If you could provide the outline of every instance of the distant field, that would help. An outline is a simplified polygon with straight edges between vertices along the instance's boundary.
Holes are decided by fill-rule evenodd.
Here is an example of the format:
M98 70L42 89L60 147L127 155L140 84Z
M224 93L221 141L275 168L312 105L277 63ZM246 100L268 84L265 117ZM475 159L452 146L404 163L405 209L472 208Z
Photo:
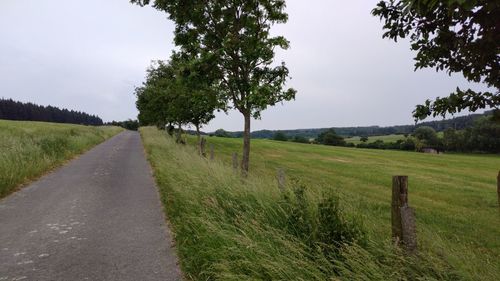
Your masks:
M61 164L72 157L85 151L97 144L114 135L123 130L117 127L98 127L40 122L16 121L12 121L0 120L0 198L8 194L19 185L27 182L41 175L45 172Z
M406 137L403 135L385 135L381 136L372 136L368 137L368 139L367 143L373 142L377 140L381 140L385 142L395 142L400 139L404 139ZM357 144L361 143L359 135L355 137L345 138L345 141L348 143L352 143Z
M374 141L381 140L385 142L396 142L401 139L401 140L405 140L405 136L401 134L393 134L389 135L373 136L368 137L368 139L367 143L376 142ZM352 143L357 144L361 143L360 138L362 137L358 136L354 136L356 137L345 138L346 143ZM441 137L443 136L443 132L437 132L438 136Z
M195 279L237 279L242 276L265 278L257 272L262 272L276 279L320 280L333 277L323 271L317 272L313 268L327 266L318 260L310 264L304 259L300 244L280 240L283 234L270 230L262 217L254 214L280 200L275 179L277 167L284 168L288 176L300 179L307 187L307 195L314 200L326 192L333 192L339 195L348 213L362 217L371 239L383 245L390 244L390 216L391 176L396 175L409 175L409 203L416 209L418 236L422 261L399 266L384 264L395 257L380 244L367 252L349 249L344 262L349 265L334 272L343 271L339 278L345 280L361 279L366 280L434 279L452 280L497 280L500 275L500 224L496 190L496 177L500 168L500 157L496 155L434 155L411 152L359 149L252 139L251 172L246 184L231 176L231 154L236 151L241 156L241 139L210 137L207 144L215 146L216 163L200 161L194 149L176 145L162 133L152 128L143 128L141 132L160 187L163 199L176 234L183 269ZM227 211L238 219L228 222L223 219ZM191 145L196 141L190 138Z

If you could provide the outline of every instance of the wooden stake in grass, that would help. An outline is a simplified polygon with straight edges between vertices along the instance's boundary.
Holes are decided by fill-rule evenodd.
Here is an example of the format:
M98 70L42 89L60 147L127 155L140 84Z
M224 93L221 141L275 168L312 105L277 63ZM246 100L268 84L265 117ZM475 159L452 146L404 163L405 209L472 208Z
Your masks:
M210 160L213 161L214 159L214 145L212 144L210 144Z
M206 157L205 147L206 145L206 139L203 137L202 137L199 144L200 148L199 146L200 154L201 156Z
M415 252L417 247L416 238L415 213L413 209L408 206L408 176L394 176L392 182L393 182L392 191L392 208L391 212L392 230L392 236L396 244L402 243L405 249L409 252Z
M232 156L232 161L233 169L236 173L238 170L238 156L236 152L234 152Z
M277 172L277 178L278 186L281 191L284 191L286 182L286 178L284 169L283 168L279 168Z

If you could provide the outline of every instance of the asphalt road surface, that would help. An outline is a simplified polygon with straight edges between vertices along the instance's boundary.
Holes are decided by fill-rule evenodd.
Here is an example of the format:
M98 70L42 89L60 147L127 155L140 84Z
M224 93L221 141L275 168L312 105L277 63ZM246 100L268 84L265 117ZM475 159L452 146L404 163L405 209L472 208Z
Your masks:
M144 154L140 137L137 132L126 131L101 144L59 169L0 201L0 281L11 280L181 280L180 274L157 190Z

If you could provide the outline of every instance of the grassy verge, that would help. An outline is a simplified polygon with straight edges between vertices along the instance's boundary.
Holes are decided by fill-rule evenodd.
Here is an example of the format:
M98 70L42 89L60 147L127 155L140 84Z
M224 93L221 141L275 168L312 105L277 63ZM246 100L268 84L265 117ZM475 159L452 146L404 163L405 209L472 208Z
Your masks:
M47 171L60 165L65 161L85 151L108 138L123 130L117 127L97 127L63 124L36 122L12 121L0 120L0 198L5 196L14 190L18 186L38 177Z
M442 155L438 156L395 151L379 151L330 147L259 140L253 141L251 176L243 182L230 168L231 152L240 151L241 141L237 139L210 138L208 142L215 145L216 161L212 162L200 159L193 146L178 146L163 133L153 128L142 128L141 132L149 159L153 166L164 204L174 231L182 268L188 278L198 280L323 280L331 279L352 280L497 280L500 275L498 260L500 229L495 190L495 176L500 164L499 156ZM410 178L410 204L416 208L420 254L414 257L406 258L390 244L390 188L392 174L408 174ZM276 167L285 167L289 176L300 179L299 184L289 181L288 192L282 193L278 190L275 179Z

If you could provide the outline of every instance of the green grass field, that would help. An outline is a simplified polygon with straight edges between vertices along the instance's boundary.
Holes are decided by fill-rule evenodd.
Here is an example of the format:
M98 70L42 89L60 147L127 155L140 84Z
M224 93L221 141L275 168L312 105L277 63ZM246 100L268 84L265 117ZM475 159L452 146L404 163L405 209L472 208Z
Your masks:
M393 134L389 135L373 136L368 137L368 139L367 143L376 142L374 141L381 140L386 143L391 142L396 142L399 140L404 140L405 136L401 134ZM355 145L361 143L360 138L359 136L357 136L353 137L345 138L346 143L354 143ZM443 137L443 132L437 132L438 137Z
M241 156L241 139L208 137L208 144L214 144L216 161L212 162L200 159L193 146L181 147L155 128L142 128L141 133L161 191L168 215L173 226L183 271L193 280L238 279L324 280L335 277L344 280L429 280L433 279L462 280L498 280L500 276L500 213L498 208L496 190L496 177L500 167L500 157L496 155L436 155L397 151L371 150L260 140L252 140L251 169L249 178L243 182L230 168L231 154L237 151ZM297 178L307 186L307 196L315 203L325 192L337 194L346 213L353 217L361 217L371 244L367 248L347 247L340 262L325 261L321 258L310 258L304 244L283 232L278 222L284 219L274 207L281 201L275 178L276 170L282 166L289 177ZM393 175L409 175L409 202L416 210L420 256L406 261L390 245L390 230L391 179ZM189 138L190 143L194 145L195 139Z
M0 198L7 195L20 185L38 177L47 171L60 165L65 161L85 151L108 138L123 130L117 127L98 127L40 122L12 121L0 120Z

